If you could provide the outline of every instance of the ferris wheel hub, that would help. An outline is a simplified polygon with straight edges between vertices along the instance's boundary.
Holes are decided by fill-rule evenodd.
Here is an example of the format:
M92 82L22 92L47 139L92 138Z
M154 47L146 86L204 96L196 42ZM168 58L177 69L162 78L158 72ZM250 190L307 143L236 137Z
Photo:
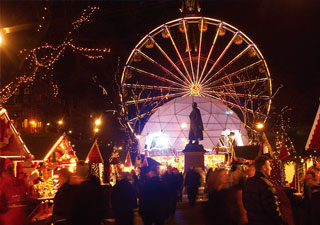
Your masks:
M202 86L200 84L196 83L191 83L190 88L190 95L193 96L201 96Z

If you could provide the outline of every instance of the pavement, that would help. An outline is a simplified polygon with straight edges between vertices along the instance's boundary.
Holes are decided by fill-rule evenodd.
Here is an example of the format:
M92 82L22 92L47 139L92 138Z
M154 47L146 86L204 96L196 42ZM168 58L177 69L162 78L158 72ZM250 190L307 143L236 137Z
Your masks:
M178 202L176 212L173 218L169 218L165 223L165 225L207 225L210 224L206 221L205 212L206 199L198 199L195 206L193 207L189 206L188 201L186 196L184 194L182 202ZM139 214L138 210L134 210L134 225L143 225L142 219ZM105 225L115 225L115 221L113 217L106 219L104 222Z

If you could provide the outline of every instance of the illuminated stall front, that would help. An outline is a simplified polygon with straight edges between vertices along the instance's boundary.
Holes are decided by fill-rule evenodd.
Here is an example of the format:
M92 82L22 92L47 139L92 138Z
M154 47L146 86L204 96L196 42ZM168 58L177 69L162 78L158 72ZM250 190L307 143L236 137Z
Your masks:
M181 152L189 141L188 138L190 124L189 115L192 110L192 102L196 102L201 113L204 129L203 134L204 140L200 141L206 151L205 158L205 165L208 167L215 167L224 162L224 154L230 151L230 144L228 136L233 133L234 142L239 146L247 145L249 141L247 132L242 122L237 115L229 108L225 105L211 98L196 96L175 98L157 109L149 119L145 125L141 133L138 137L139 141L139 149L140 153L146 153L154 159L164 165L171 165L178 168L182 171L184 163L184 154Z

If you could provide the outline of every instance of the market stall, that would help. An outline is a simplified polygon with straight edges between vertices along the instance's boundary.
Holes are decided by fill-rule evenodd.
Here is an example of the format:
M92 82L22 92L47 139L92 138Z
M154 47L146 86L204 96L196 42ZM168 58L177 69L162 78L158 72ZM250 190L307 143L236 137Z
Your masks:
M91 147L89 152L86 158L86 163L89 163L90 167L90 172L93 176L94 175L99 178L101 184L105 183L104 181L105 173L104 168L104 163L105 163L103 158L97 141L99 141L96 139Z

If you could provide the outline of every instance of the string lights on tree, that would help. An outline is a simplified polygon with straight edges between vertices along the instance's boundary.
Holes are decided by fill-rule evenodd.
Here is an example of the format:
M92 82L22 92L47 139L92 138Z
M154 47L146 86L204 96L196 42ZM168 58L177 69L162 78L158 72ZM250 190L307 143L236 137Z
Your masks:
M291 110L287 107L284 107L278 116L278 120L276 129L275 134L276 132L276 139L275 158L278 160L287 161L289 160L293 160L297 158L297 153L294 145L286 131L289 127L289 125L290 119L285 116L285 113L289 110Z
M86 22L92 21L91 20L93 13L99 9L99 7L91 6L86 7L88 8L83 9L81 17L72 23L73 27L71 31L67 32L69 37L65 39L62 43L56 46L46 43L45 45L39 46L29 50L25 49L21 50L20 55L24 52L28 52L27 56L24 59L24 68L27 72L17 76L14 81L10 82L10 83L0 90L0 104L5 104L13 94L22 84L29 83L32 85L35 79L42 79L49 78L52 89L53 93L55 97L59 94L58 87L53 81L54 71L54 66L57 61L62 57L67 49L69 49L74 52L82 55L89 59L95 60L96 59L103 59L105 54L111 52L111 48L91 48L76 46L73 39L71 37L74 31L78 29L82 25ZM45 8L45 12L49 9ZM42 17L45 19L45 16Z

